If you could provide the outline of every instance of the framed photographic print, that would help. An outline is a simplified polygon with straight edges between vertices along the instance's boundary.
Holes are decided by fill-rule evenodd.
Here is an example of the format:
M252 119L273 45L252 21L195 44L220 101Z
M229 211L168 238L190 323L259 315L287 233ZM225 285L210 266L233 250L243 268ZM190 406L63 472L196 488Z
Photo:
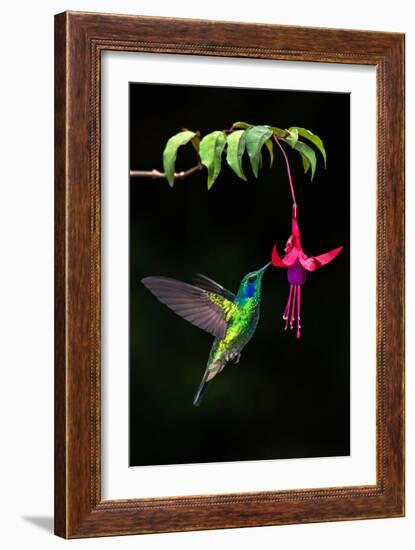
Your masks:
M55 534L69 538L403 516L404 504L404 38L401 34L65 12L55 17L55 250L56 256L55 393Z

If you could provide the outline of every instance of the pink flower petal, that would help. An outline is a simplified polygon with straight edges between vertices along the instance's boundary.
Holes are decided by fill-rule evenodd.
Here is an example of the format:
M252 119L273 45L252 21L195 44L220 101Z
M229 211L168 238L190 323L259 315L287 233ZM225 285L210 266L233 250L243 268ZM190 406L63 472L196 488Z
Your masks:
M282 258L280 257L275 243L272 253L272 265L276 266L277 267L289 267L294 264L298 256L298 251L294 249Z
M341 246L326 253L313 257L314 256L307 257L304 253L300 255L300 263L306 270L311 272L316 270L322 266L327 264L333 260L340 252L344 248Z
M272 251L272 257L271 262L272 260L272 265L278 267L286 267L286 265L281 258L278 252L276 244L275 244Z
M292 235L294 240L294 244L296 248L301 248L300 229L296 218L292 217Z
M291 266L296 262L299 255L299 251L295 248L294 249L284 256L283 261L286 266L289 267Z

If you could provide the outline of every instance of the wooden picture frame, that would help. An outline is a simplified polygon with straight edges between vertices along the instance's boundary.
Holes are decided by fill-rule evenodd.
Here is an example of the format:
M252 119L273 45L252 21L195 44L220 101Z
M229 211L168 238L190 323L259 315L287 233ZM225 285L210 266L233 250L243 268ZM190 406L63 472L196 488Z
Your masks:
M55 17L55 534L65 538L73 538L345 520L404 516L404 34L235 23L101 14L64 12ZM112 500L101 500L100 269L100 70L101 52L106 50L184 54L314 62L371 65L376 67L377 79L377 355L376 485L323 488L203 496Z

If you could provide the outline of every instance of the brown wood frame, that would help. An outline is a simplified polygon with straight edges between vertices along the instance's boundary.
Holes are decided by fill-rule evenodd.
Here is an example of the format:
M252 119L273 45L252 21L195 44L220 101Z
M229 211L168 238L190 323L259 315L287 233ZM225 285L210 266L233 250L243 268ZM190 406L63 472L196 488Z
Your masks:
M65 12L55 17L55 352L55 534L67 538L192 530L404 516L404 34L387 33L115 15ZM100 406L100 55L103 50L114 50L374 65L377 71L377 480L374 486L339 487L238 494L107 501L101 501Z

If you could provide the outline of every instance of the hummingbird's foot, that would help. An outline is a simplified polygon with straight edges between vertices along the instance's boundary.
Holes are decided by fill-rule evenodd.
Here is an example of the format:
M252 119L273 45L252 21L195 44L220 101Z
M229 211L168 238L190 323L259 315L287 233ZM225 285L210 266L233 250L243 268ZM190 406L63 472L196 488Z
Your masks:
M236 353L233 359L234 363L237 364L239 363L241 356L241 354L240 353Z

